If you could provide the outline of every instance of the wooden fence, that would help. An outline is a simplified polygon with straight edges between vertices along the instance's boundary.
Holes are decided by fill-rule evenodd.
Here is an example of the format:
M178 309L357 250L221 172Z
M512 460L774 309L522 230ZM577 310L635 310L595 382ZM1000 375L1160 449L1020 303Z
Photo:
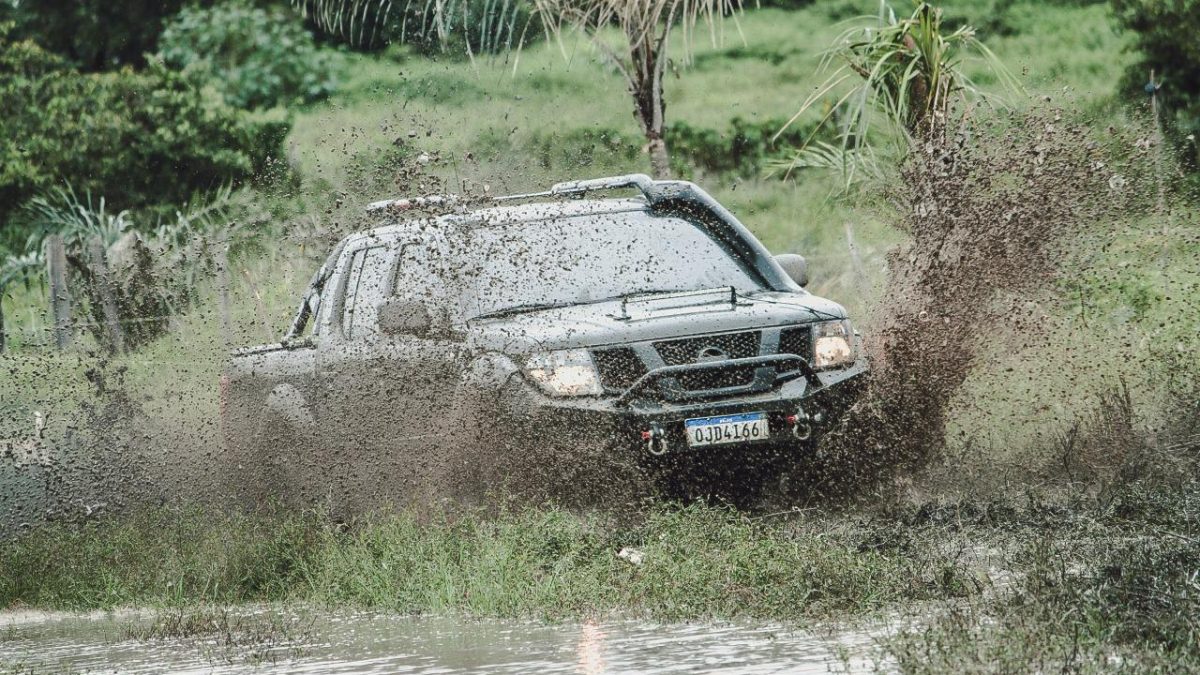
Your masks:
M75 282L83 281L86 285L77 285L73 290L66 244L62 236L55 234L45 238L46 287L49 304L47 318L49 325L29 330L22 341L26 344L46 344L44 335L50 335L49 344L61 351L70 349L76 342L78 330L85 328L97 329L104 345L113 353L125 353L128 346L127 332L132 325L169 320L173 316L122 316L118 300L119 280L110 265L109 251L99 236L88 240L76 262L86 265L86 275L74 275ZM233 323L231 317L230 287L231 281L228 265L228 244L222 239L213 251L216 276L217 302L222 336L228 345L232 344ZM80 301L89 301L99 323L77 319L74 314ZM4 308L0 305L0 354L11 342L4 315ZM33 312L31 308L30 324L36 325Z

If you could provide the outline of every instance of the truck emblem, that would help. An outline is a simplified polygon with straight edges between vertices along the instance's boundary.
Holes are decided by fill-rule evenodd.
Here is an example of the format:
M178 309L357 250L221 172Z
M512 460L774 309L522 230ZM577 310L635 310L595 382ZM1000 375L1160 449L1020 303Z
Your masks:
M697 354L697 363L702 363L727 360L728 356L726 352L718 347L709 345L700 349Z

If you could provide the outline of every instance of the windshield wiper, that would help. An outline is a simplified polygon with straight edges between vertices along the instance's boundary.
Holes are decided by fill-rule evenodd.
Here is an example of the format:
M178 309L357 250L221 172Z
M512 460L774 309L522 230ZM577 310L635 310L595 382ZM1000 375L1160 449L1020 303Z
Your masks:
M533 303L521 304L496 310L475 316L472 320L499 318L513 315L533 312L542 310L555 309L580 304L575 302L557 302L555 303Z

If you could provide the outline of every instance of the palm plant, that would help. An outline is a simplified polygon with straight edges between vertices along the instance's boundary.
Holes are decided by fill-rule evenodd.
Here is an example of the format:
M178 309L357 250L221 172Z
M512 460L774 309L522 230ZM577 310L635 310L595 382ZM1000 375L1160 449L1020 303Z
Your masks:
M847 171L847 180L852 180L857 169L877 169L869 142L870 123L879 116L888 125L891 137L900 140L902 151L916 142L943 144L958 105L965 117L975 103L991 103L994 99L973 82L964 69L964 58L971 53L982 59L1003 87L1017 93L1022 87L977 35L973 27L964 25L948 33L942 27L942 10L920 1L910 16L899 21L885 0L881 0L877 17L864 17L837 37L832 48L824 54L820 68L830 74L803 103L784 128L832 94L838 95L833 104L826 106L822 123L836 114L842 116L840 149L832 146L802 147L793 159L775 167L789 170L804 166L839 167Z
M68 250L82 250L92 238L100 237L106 248L118 241L131 224L129 211L109 212L104 196L95 201L89 192L82 201L71 188L56 187L47 194L36 197L28 203L27 210L40 227L41 232L50 232L61 235ZM43 237L36 233L31 239L29 248Z
M548 37L560 41L569 31L584 35L602 52L620 73L634 102L634 112L642 128L655 177L664 178L670 175L669 157L664 138L666 104L663 95L663 78L667 63L670 37L675 28L682 29L681 51L685 60L690 57L693 36L698 25L707 26L712 41L717 41L716 27L719 20L742 9L742 0L529 0ZM377 23L379 16L395 10L392 0L292 0L312 15L323 28L343 32L363 31L362 26ZM439 35L453 25L451 18L462 14L466 29L468 0L409 0L400 11L406 12L415 4L424 4L422 16L431 16L426 29ZM497 21L490 25L480 24L479 31L499 31L492 44L506 34L508 47L512 48L513 24ZM605 38L610 29L619 30L626 44L615 50ZM503 3L506 10L516 0L488 0L488 4ZM514 49L521 49L524 41L519 39Z

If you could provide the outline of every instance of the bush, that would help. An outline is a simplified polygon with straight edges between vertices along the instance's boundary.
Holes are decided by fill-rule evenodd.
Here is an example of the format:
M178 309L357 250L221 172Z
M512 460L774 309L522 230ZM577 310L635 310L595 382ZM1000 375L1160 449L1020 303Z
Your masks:
M696 127L681 121L670 124L665 131L667 146L671 154L674 173L688 175L695 168L714 173L729 172L749 177L760 173L766 160L779 157L804 145L815 132L824 131L818 128L816 122L805 124L797 122L787 126L778 139L771 140L786 124L785 119L771 119L755 122L736 117L731 120L727 131ZM832 130L817 138L831 141L835 135Z
M210 8L190 7L183 10L167 25L160 39L160 55L169 66L202 73L210 78L231 105L243 108L260 108L295 102L311 102L328 96L336 89L334 53L318 48L297 17L280 9L262 9L241 1L232 1Z
M1195 136L1200 133L1200 41L1196 37L1200 30L1200 0L1112 0L1113 13L1119 26L1135 34L1133 47L1142 57L1128 69L1122 81L1120 96L1121 100L1132 100L1140 95L1148 81L1151 69L1155 71L1157 80L1163 83L1159 96L1163 111L1163 121L1174 144L1191 170L1196 171L1200 164Z
M31 41L9 42L0 30L0 223L9 221L23 203L54 186L68 184L81 194L103 195L116 210L186 202L194 194L247 179L267 170L277 156L291 125L282 111L248 114L226 104L216 92L205 90L195 79L153 63L142 73L126 69L111 73L83 74L62 65ZM1 244L17 251L25 233L8 222Z

